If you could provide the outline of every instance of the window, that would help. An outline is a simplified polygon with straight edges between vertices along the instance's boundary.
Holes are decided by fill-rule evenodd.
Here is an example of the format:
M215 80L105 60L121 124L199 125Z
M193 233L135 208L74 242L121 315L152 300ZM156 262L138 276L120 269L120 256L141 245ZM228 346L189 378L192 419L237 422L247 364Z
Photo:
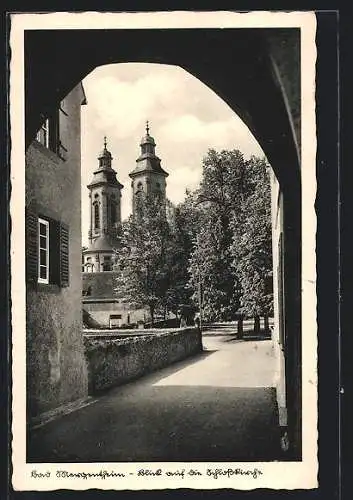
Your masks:
M94 264L92 262L92 257L87 257L84 266L84 272L93 272L94 266Z
M154 194L157 199L161 199L162 197L161 185L158 181L155 185L155 189Z
M38 142L39 142L44 146L48 148L49 148L49 119L45 119L45 120L37 134L36 138Z
M110 216L111 224L114 225L117 221L116 210L117 212L117 205L115 200L113 199L111 199L110 206Z
M109 256L104 256L103 269L103 271L110 271L112 270L112 266L111 257Z
M35 211L27 209L26 214L26 279L27 283L48 285L53 284L61 287L65 287L69 286L69 227L62 222L36 213Z
M39 269L38 278L38 282L49 284L49 222L40 218L38 220L38 230L39 234L38 243L38 271Z
M100 224L99 207L98 202L95 202L94 205L94 229L97 230L100 228Z
M49 149L58 155L62 160L66 160L68 151L63 142L61 130L63 129L63 123L67 118L67 113L63 110L61 105L54 113L45 119L40 129L37 133L36 139L45 147Z

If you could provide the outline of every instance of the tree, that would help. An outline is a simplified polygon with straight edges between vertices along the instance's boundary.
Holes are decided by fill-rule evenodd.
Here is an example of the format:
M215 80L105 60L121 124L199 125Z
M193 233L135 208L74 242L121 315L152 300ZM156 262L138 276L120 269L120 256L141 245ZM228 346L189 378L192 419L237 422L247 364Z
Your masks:
M198 287L202 286L202 297L203 313L206 320L228 320L233 318L239 306L239 288L234 266L232 266L233 257L230 251L233 233L230 225L232 213L237 211L241 205L246 183L245 161L241 152L236 150L217 152L211 148L203 161L203 174L199 189L194 194L199 210L194 248L190 262L191 284L194 290L194 296L196 300Z
M268 166L265 160L253 157L247 162L248 190L243 199L240 212L233 214L231 226L233 230L233 241L231 249L234 258L233 265L241 287L241 312L248 316L255 317L254 329L256 333L260 330L260 316L265 316L265 328L268 328L268 316L273 312L273 298L272 287L268 285L272 277L272 252L270 184L268 172Z
M191 296L193 292L188 284L189 278L188 267L191 254L193 247L188 225L189 221L187 220L188 212L184 210L182 205L178 205L173 211L169 210L169 213L173 213L173 217L169 217L170 234L169 257L168 255L169 269L169 286L166 294L165 303L166 309L172 311L177 317L182 307L190 307L192 304Z
M193 192L187 192L185 200L176 207L167 201L162 203L158 198L146 198L142 193L137 205L135 215L122 224L117 262L123 276L117 287L125 294L126 299L133 304L150 307L152 322L156 311L172 311L176 316L181 308L198 304L201 296L203 317L209 321L233 319L240 315L237 332L242 333L242 315L253 316L258 329L260 314L267 318L272 312L272 291L267 287L272 268L270 203L270 189L266 160L254 157L246 160L238 150L216 152L210 149L203 161L203 173L199 188Z
M222 236L221 224L219 220L209 219L200 229L196 238L195 247L190 260L190 282L194 291L194 300L198 301L198 295L201 291L202 311L203 317L206 321L225 320L229 320L233 318L235 313L239 306L236 285L236 280L231 265L228 248L222 246L224 242Z
M201 283L202 285L203 312L206 320L226 320L238 317L238 334L242 334L242 315L255 316L255 322L259 323L259 314L266 316L272 312L272 295L267 286L272 267L270 203L270 184L266 173L267 165L266 160L254 157L246 161L241 152L237 150L218 152L210 149L203 161L203 174L199 189L189 194L183 208L191 213L190 233L194 242L194 246L190 260L190 284L194 292L193 297L196 302Z
M171 241L169 225L166 218L165 205L160 203L159 198L141 196L137 213L122 224L119 236L119 246L116 257L116 268L121 271L121 275L116 284L116 291L124 295L125 299L133 305L139 307L149 306L152 324L154 323L155 312L157 308L164 306L170 278L169 267L169 253Z

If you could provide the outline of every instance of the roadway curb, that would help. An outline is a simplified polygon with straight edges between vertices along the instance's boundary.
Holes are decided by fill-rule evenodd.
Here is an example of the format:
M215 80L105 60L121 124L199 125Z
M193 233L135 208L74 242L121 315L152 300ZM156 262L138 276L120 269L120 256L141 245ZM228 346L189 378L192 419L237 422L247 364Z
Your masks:
M43 413L31 419L29 426L29 430L34 430L39 428L49 423L73 412L79 410L88 406L97 401L97 398L90 397L80 399L60 406L52 410Z

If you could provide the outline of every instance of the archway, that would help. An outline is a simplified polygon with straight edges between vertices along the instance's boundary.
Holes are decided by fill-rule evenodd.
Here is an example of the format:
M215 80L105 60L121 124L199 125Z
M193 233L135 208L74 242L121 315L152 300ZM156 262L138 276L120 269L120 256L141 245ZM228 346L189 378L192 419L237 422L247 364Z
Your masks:
M178 65L198 78L212 89L242 118L261 145L279 181L283 200L283 219L281 232L283 236L283 300L286 313L284 318L286 370L287 379L292 383L287 385L288 421L291 436L300 455L301 399L301 289L300 285L301 269L301 238L300 131L299 38L298 30L217 29L181 30L149 30L144 33L140 30L90 30L31 31L25 33L26 109L26 146L30 144L42 122L67 94L73 88L94 68L103 64L118 62L153 62Z

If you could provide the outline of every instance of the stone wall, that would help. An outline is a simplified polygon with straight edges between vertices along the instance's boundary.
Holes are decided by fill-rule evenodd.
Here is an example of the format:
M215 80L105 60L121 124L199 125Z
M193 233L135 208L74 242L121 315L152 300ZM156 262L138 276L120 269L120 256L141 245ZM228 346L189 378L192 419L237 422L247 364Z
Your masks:
M103 340L85 337L86 354L89 374L89 393L93 394L112 387L117 386L167 366L175 362L196 354L202 351L202 341L201 332L194 327L165 333L155 333L138 337L113 340Z

